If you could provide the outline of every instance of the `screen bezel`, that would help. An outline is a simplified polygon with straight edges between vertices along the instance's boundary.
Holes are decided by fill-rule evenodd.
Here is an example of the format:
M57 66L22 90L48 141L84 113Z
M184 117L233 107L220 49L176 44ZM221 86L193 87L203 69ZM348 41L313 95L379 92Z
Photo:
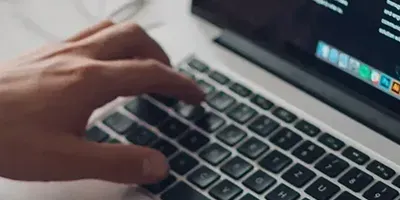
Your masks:
M312 53L306 52L295 46L287 41L281 41L275 38L266 38L262 41L258 41L253 38L251 34L238 29L236 25L243 22L236 22L218 15L214 12L210 12L205 8L199 6L195 3L202 0L193 0L191 8L192 13L219 27L230 31L242 36L260 46L266 48L280 57L294 63L298 67L323 80L341 89L346 91L346 93L374 107L391 116L400 117L400 101L393 97L352 76L333 66L320 60ZM340 78L341 80L333 79L335 76Z

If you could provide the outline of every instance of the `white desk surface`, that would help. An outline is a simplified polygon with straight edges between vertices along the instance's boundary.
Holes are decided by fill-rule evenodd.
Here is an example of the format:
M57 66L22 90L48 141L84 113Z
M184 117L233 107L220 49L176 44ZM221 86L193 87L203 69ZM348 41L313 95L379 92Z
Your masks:
M36 48L49 42L54 41L54 36L60 38L64 38L76 32L85 27L95 23L97 19L90 19L81 12L77 12L75 1L82 1L85 7L89 9L90 14L104 16L111 12L121 5L130 0L61 0L57 1L51 0L39 0L35 1L19 0L0 0L0 22L1 26L0 33L0 62L12 58L22 53ZM121 192L121 190L126 188L113 184L96 184L99 182L88 180L90 188L78 188L74 182L64 183L41 183L37 182L33 183L19 182L0 178L0 199L17 200L26 199L35 200L59 199L57 195L69 194L69 198L62 197L62 199L76 199L74 193L83 189L94 191L92 192L107 190L112 197ZM144 25L151 23L161 23L165 24L173 21L180 20L186 11L188 0L147 0L147 4L144 8L133 20ZM45 32L38 30L36 25L32 25L31 20L40 26ZM100 1L104 7L99 8ZM52 190L46 190L50 185ZM51 37L48 37L47 33L51 33ZM105 195L103 199L108 199Z

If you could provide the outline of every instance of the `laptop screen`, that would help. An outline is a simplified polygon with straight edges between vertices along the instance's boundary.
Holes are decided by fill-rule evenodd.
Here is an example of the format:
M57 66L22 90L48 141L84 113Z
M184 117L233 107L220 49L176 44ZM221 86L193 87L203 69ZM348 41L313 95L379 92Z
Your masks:
M393 0L371 1L357 0L246 0L193 0L193 9L216 24L245 36L259 44L271 44L276 47L283 47L290 44L309 56L301 61L313 60L315 70L326 75L365 97L387 107L398 108L400 103L400 4Z

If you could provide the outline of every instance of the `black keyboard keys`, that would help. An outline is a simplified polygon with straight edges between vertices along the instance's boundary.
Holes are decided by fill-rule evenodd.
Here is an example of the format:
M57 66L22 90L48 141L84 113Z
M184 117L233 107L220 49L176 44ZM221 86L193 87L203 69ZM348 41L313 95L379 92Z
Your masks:
M211 185L213 183L220 178L220 175L219 175L215 172L207 167L203 166L196 170L188 176L188 180L194 184L201 189L204 189Z
M249 171L253 169L253 166L241 158L239 157L234 157L226 163L221 167L221 171L225 173L235 179L239 179L249 172Z
M160 131L167 136L171 138L175 138L179 136L185 132L188 128L189 127L185 124L179 121L178 119L171 117L162 124L159 128Z
M189 66L194 69L200 72L204 73L208 71L209 71L209 67L204 63L198 60L199 59L192 58L194 59L191 59L188 63Z
M161 139L156 142L156 143L152 145L152 148L157 150L161 152L167 157L169 157L177 151L177 148L173 145L167 141L162 139Z
M344 147L345 145L345 143L338 139L327 133L324 133L323 135L319 137L318 141L325 145L326 146L334 150L338 151Z
M213 71L209 73L209 77L219 83L223 85L224 85L230 82L230 79L224 75L219 72L215 71Z
M202 118L197 121L196 120L196 125L208 133L212 133L216 131L220 128L226 123L224 119L217 115L211 112L207 112Z
M86 139L90 141L97 142L102 142L108 139L109 137L107 133L106 133L102 130L96 126L93 127L86 131Z
M217 165L219 164L231 155L231 152L230 152L226 149L220 145L216 143L214 143L212 144L201 151L200 156L202 158L208 162L213 165Z
M315 182L310 185L305 191L308 194L318 200L328 200L333 196L340 191L340 188L338 186L323 178L318 178Z
M172 170L181 175L185 175L187 172L191 170L199 164L199 162L195 159L193 158L189 155L183 152L180 153L172 158L169 163Z
M168 177L163 180L159 182L154 184L145 185L141 186L146 189L150 192L154 194L158 194L160 193L175 182L176 180L176 179L173 175L169 175Z
M381 182L378 182L376 183L364 193L363 197L364 197L368 200L392 200L396 198L399 194L397 191L385 184Z
M390 179L391 178L395 175L395 171L387 166L377 161L373 161L367 166L367 170L368 170L382 178L386 180Z
M187 119L187 120L194 121L204 116L205 112L205 110L202 106L198 105L192 105L181 102L175 106L175 111L181 116Z
M263 137L267 137L268 136L280 126L277 122L265 116L260 116L250 124L248 128L257 134Z
M296 133L286 128L284 128L280 130L269 140L273 143L281 148L285 150L288 150L295 146L296 144L302 140L302 137Z
M164 105L168 107L171 107L177 104L178 102L179 101L175 98L173 98L171 97L158 94L151 94L150 97Z
M346 169L349 167L349 164L345 161L332 154L329 154L321 160L315 165L316 170L317 169L328 176L332 178L334 178L336 177Z
M150 130L144 127L139 127L136 131L131 133L127 136L126 137L127 140L136 145L145 146L149 145L158 139L158 138L155 133L154 133Z
M292 161L290 158L283 154L278 151L274 150L261 160L259 162L260 166L267 170L268 170L274 173L278 173L280 172L289 165Z
M118 112L115 112L107 117L103 122L105 125L109 127L113 130L119 134L126 134L131 131L134 131L137 127L138 126L136 122L122 114Z
M203 80L199 80L198 79L197 84L203 91L206 95L210 95L211 94L215 91L215 87L208 83Z
M291 123L295 121L297 118L297 116L283 108L279 107L280 108L275 109L273 112L274 115L280 119L287 123Z
M241 129L237 127L234 125L229 125L229 126L225 128L217 134L217 138L226 144L230 146L234 146L244 138L245 138L247 134Z
M251 95L252 93L249 89L242 85L238 83L233 83L235 84L232 84L229 88L234 92L239 95L243 97L247 97Z
M394 185L399 188L400 188L400 176L399 176L395 178L392 183L394 184L392 185Z
M313 137L317 136L320 132L321 130L315 126L304 120L302 120L296 124L295 127L295 128L308 135L312 137Z
M352 147L349 147L345 149L342 154L347 158L356 163L360 165L363 165L370 160L369 156L368 156L362 152Z
M316 174L307 168L300 164L296 164L283 174L282 178L290 183L295 186L299 188L303 187L306 184L312 179L316 176Z
M210 141L210 139L199 132L194 130L191 130L183 137L179 140L179 143L190 151L195 152L205 145Z
M255 159L265 152L269 150L269 146L254 137L252 137L242 144L240 146L238 149L238 151L247 157L251 159Z
M266 197L267 200L297 200L300 196L300 194L289 187L283 184L280 184L280 185L271 191Z
M250 189L259 194L263 193L264 192L273 185L277 182L274 178L260 170L259 170L253 174L244 181L243 184Z
M255 95L255 96L251 98L251 102L259 107L264 110L268 110L272 108L275 105L272 102L259 95Z
M244 124L254 117L257 113L254 109L242 103L240 104L231 110L227 113L228 117L241 124Z
M251 194L247 194L243 196L240 200L259 200L253 196Z
M139 118L151 125L156 126L162 122L166 119L167 119L168 115L167 113L156 106L149 101L142 98L137 98L132 101L128 103L125 107L127 110Z
M210 195L218 200L231 200L233 199L242 193L242 188L241 190L238 186L227 180L223 180L211 189L209 193L210 193Z
M205 196L194 189L190 187L190 186L183 182L180 182L178 183L161 195L161 199L164 200L178 200L182 199L187 200L211 200Z
M217 110L222 112L224 111L235 103L236 101L234 98L227 94L223 92L219 92L207 99L207 103L212 107Z
M322 148L316 145L310 141L305 141L298 147L293 151L293 155L300 159L301 160L309 164L313 163L325 153L325 150Z
M360 170L356 168L353 168L349 171L339 179L339 182L342 184L355 192L359 192L365 188L373 181L373 177Z
M335 198L335 200L361 200L350 193L346 191L346 192L341 193L338 197Z

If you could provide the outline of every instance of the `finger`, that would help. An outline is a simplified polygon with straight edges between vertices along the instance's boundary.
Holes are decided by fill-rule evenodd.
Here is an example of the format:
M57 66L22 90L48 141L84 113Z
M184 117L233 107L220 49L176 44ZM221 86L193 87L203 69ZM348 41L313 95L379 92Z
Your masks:
M99 103L105 103L119 96L132 96L142 94L159 94L176 98L192 104L196 104L200 102L204 99L204 93L200 87L192 80L160 62L153 60L121 60L119 61L108 61L100 62L94 67L86 72L85 83L84 89L81 91L87 93L92 91L92 96L96 99L90 99L90 101L101 100Z
M164 63L164 64L169 65L170 63L169 59L167 55L163 50L158 43L153 40L141 27L136 24L132 23L121 23L108 28L96 33L82 41L84 46L92 46L88 50L88 54L92 57L98 59L104 60L125 59L134 58L149 59L149 58L157 60Z
M106 20L87 28L87 29L80 32L74 36L73 36L65 41L68 42L74 42L79 41L92 35L96 33L113 25L115 24L112 21Z

